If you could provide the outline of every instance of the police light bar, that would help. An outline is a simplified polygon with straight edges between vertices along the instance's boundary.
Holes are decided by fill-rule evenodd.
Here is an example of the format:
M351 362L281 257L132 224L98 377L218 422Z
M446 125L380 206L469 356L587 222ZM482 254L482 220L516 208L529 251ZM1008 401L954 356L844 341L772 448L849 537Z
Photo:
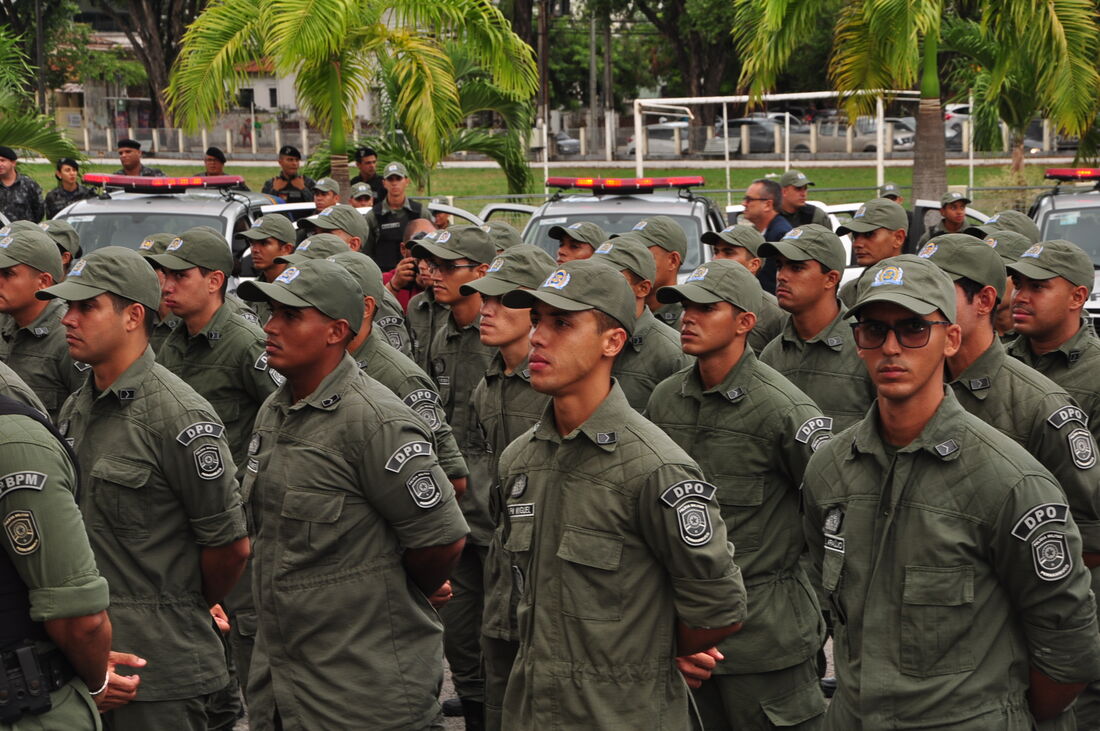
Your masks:
M234 175L179 177L147 177L90 173L83 176L86 183L116 187L128 192L141 193L176 193L191 189L220 188L230 188L244 183L243 177Z
M1061 181L1077 181L1100 180L1100 169L1094 168L1052 168L1045 171L1045 179Z
M674 177L646 178L595 178L553 177L547 178L546 183L547 187L566 189L572 188L589 189L596 193L611 192L650 192L659 188L686 188L703 185L705 181L702 176L678 176Z

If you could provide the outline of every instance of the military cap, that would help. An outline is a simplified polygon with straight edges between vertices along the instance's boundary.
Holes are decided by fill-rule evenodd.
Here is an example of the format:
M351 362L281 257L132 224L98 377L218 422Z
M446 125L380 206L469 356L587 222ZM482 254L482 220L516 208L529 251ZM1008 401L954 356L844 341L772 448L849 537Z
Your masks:
M1061 239L1038 242L1022 253L1017 261L1007 265L1009 270L1030 279L1043 280L1060 276L1077 286L1085 286L1091 294L1095 279L1095 266L1087 253L1073 242Z
M760 257L770 257L780 255L794 261L816 260L831 270L843 272L846 259L843 245L838 236L827 228L817 224L808 224L789 230L780 241L761 244L758 249Z
M366 242L370 235L368 225L359 210L347 204L336 204L325 209L314 215L304 219L319 229L326 230L342 230L352 236L359 238L361 242Z
M61 298L70 301L79 301L93 298L104 293L110 293L138 303L154 312L159 308L161 297L160 281L143 256L133 249L119 246L107 246L96 250L75 261L64 281L36 292L37 299Z
M232 272L233 264L232 254L226 241L221 235L205 227L195 227L182 233L168 244L163 254L153 255L148 258L157 266L174 271L181 271L196 267L220 271L227 276Z
M376 304L380 304L385 295L385 286L383 282L381 270L372 258L359 252L355 252L345 247L344 251L325 258L326 260L338 264L346 269L357 281L364 295L371 297L375 300Z
M656 264L645 240L635 235L623 235L601 243L595 250L593 258L599 257L618 270L627 270L644 280L652 282L656 279Z
M781 187L794 186L798 188L815 185L803 172L795 169L790 169L782 174L778 182Z
M487 232L478 226L464 225L452 227L444 231L434 232L413 244L412 253L414 257L422 258L435 257L449 261L465 258L478 263L489 263L495 258L496 249Z
M277 155L281 156L293 157L301 160L301 153L295 146L289 145L284 145L279 150Z
M1006 264L1015 262L1023 252L1030 248L1033 242L1026 236L1015 231L1003 230L994 230L984 237L984 243L995 249ZM968 232L975 229L967 229Z
M902 195L900 186L892 182L886 182L878 191L880 198L896 198Z
M576 241L589 244L594 248L604 241L608 239L608 234L596 224L588 221L580 221L564 226L552 226L547 233L548 237L560 241L565 235Z
M352 333L358 333L362 326L364 313L363 292L359 284L350 272L339 264L325 259L312 259L288 267L271 283L254 280L243 281L238 289L238 295L247 301L270 301L297 308L314 308L330 318L347 320Z
M725 227L721 232L708 231L702 234L701 239L702 243L714 246L724 242L747 249L754 258L758 256L759 247L766 242L762 234L753 226L741 224L736 224Z
M671 217L662 215L644 219L633 226L630 232L639 236L647 246L658 246L670 252L678 252L683 260L687 254L688 243L685 232Z
M41 226L37 223L27 220L21 220L14 221L0 229L0 235L4 235L18 231L42 231Z
M289 254L276 257L275 262L295 263L305 260L323 258L327 258L350 250L347 243L342 239L332 234L316 234L305 239Z
M919 315L926 316L939 309L952 324L956 321L956 297L954 284L948 274L930 261L913 255L904 254L885 259L871 266L861 278L855 302L849 312L850 316L856 316L862 307L875 302L889 302L897 304Z
M950 275L954 281L964 277L984 286L991 286L995 288L999 300L1005 295L1006 277L1005 265L997 252L980 239L966 234L955 233L937 236L926 243L917 256L921 258L929 259Z
M400 162L390 162L385 168L382 176L384 179L395 176L403 178L408 178L409 176L406 167Z
M75 257L80 250L80 243L79 234L73 226L63 219L51 219L37 225L62 249Z
M167 233L155 233L147 236L143 240L139 245L138 250L139 254L147 258L159 254L163 254L166 250L168 245L177 238L175 234Z
M663 303L672 303L686 301L703 304L725 301L745 311L756 313L760 310L763 297L763 291L756 276L738 262L729 260L714 260L698 267L688 276L683 284L663 287L657 290L657 300Z
M0 145L0 157L7 159L11 161L17 161L18 157L14 150L10 147L4 145Z
M980 226L973 226L966 228L963 232L982 238L996 230L1007 230L1016 232L1027 237L1031 244L1038 243L1041 238L1041 234L1036 224L1029 216L1012 209L1007 209L996 213Z
M117 141L116 149L134 149L140 151L141 149L141 143L133 139L128 138L124 138Z
M209 146L205 152L205 155L213 158L224 164L227 161L225 153L219 148L215 146Z
M498 252L505 250L522 243L522 239L518 230L506 222L493 222L486 225L486 230L489 234L490 238Z
M338 182L330 177L323 177L314 182L313 191L321 191L333 193L339 193L340 188Z
M293 243L297 237L293 225L287 217L279 214L269 214L254 221L249 229L244 230L241 234L244 238L251 240L262 240L270 237L284 243Z
M843 235L854 232L859 233L866 233L881 228L889 230L908 230L908 218L904 209L896 201L886 198L877 198L869 201L859 207L850 221L836 229L837 235Z
M955 202L961 201L965 203L969 203L972 201L963 194L957 191L949 191L940 198L941 208Z
M356 148L354 152L354 161L359 162L368 156L378 156L374 149L365 146Z
M515 289L503 295L502 302L506 307L522 309L531 307L538 301L565 311L579 311L595 309L615 319L631 336L636 322L636 304L633 290L619 271L609 266L603 260L585 259L566 262L554 271L534 290Z
M53 239L36 227L32 230L13 230L10 234L0 237L0 268L6 268L21 264L51 275L56 283L64 277L63 266L59 250Z
M373 198L374 194L373 190L367 183L359 182L351 186L350 191L350 197L354 199L362 197L368 197Z
M460 286L460 293L467 296L476 292L489 296L501 296L517 288L528 289L536 289L556 267L555 261L541 248L528 244L519 244L505 250L493 259L485 276Z

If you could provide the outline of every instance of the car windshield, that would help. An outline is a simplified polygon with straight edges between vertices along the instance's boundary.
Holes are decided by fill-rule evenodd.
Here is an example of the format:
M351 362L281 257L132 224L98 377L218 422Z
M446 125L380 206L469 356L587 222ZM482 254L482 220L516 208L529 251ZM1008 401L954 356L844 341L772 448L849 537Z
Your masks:
M150 212L78 214L62 218L74 227L79 234L81 246L84 254L109 245L116 245L137 249L148 235L158 233L178 233L197 226L209 226L220 232L225 230L226 222L221 216L160 212Z
M1042 232L1042 240L1064 239L1078 244L1091 258L1095 266L1100 266L1100 207L1051 212L1044 222Z
M546 250L552 257L556 257L559 242L549 237L549 229L554 226L564 226L583 221L594 223L599 226L607 233L624 233L632 229L634 225L652 215L648 213L620 213L608 212L576 215L544 217L532 220L526 230L525 237L526 243L534 244ZM700 221L692 216L673 216L671 218L684 230L688 240L688 250L686 259L681 267L681 271L691 271L701 264L699 240L702 232Z

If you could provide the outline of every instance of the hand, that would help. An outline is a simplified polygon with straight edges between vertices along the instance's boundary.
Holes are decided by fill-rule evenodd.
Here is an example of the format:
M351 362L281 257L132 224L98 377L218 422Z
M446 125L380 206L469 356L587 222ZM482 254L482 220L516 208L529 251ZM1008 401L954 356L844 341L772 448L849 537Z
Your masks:
M395 293L407 287L414 281L417 271L417 259L413 257L406 257L399 262L393 271L393 275L388 284L389 288Z
M287 187L288 181L280 175L275 177L272 184L272 188L277 191L282 190Z
M453 598L453 592L450 580L444 582L442 586L433 594L428 598L431 605L438 610L440 608Z
M677 668L684 677L689 687L695 689L701 687L703 681L709 679L718 661L725 658L714 646L708 650L690 655L676 657Z
M453 478L451 481L455 494L456 500L461 500L467 489L468 479L466 476L461 478Z
M212 616L218 629L222 634L226 634L230 631L231 627L228 617L222 606L219 604L215 604L210 609L211 616Z
M290 180L290 185L295 188L299 190L304 190L305 186L304 178L300 175L296 175L295 177Z
M93 698L98 710L103 713L131 702L135 698L141 681L139 675L123 676L115 673L115 669L118 665L137 668L143 667L147 664L146 660L133 654L110 651L108 659L108 684L107 689Z

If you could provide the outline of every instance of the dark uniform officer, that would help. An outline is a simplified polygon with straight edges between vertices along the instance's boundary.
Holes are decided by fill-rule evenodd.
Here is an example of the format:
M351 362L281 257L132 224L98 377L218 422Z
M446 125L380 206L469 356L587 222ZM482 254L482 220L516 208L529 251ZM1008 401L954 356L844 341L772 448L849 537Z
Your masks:
M836 229L837 236L850 235L853 255L856 264L866 269L879 261L903 253L907 238L909 221L905 209L891 199L879 198L867 202L859 207L850 221ZM846 309L854 303L860 277L846 282L839 291L839 298Z
M285 145L278 150L278 163L280 167L280 174L264 182L261 193L277 196L289 203L313 202L313 179L298 172L301 162L301 153L295 146ZM301 187L296 186L294 182L301 182Z
M795 169L789 169L780 176L778 183L782 190L783 199L779 209L779 215L786 219L792 227L797 227L811 223L829 227L828 214L818 206L806 203L808 187L816 184L802 172Z
M146 177L164 177L163 171L145 165L142 161L141 143L132 139L125 138L118 141L117 145L118 153L122 167L115 171L114 175L120 175Z
M645 302L657 320L678 332L682 308L679 303L660 303L656 297L656 292L659 288L676 284L680 268L687 257L688 243L684 229L670 216L655 216L641 220L633 226L630 233L644 243L650 250L655 262L656 268L651 291ZM619 235L613 235L609 238L615 238Z
M37 223L43 216L42 188L33 179L17 171L17 154L9 147L0 145L0 211L9 221L26 220Z
M370 147L358 147L354 153L354 162L360 172L349 181L351 185L362 183L370 186L373 198L377 200L383 198L386 194L382 176L377 174L377 153Z
M942 384L943 361L957 350L956 294L949 278L930 262L907 254L875 264L855 304L860 352L878 386L878 400L863 421L823 444L810 460L803 482L806 538L834 614L834 650L839 687L826 715L827 728L840 730L925 728L1030 730L1035 712L1042 719L1058 713L1074 696L1072 684L1100 678L1100 638L1087 571L1080 561L1081 537L1061 489L1049 473L1018 444L961 408L952 390Z
M45 194L44 207L45 218L51 219L68 205L81 200L96 197L97 194L95 190L80 183L79 172L79 164L75 159L63 157L56 162L56 170L55 175L58 179L57 186Z
M382 271L391 271L401 259L400 245L403 241L405 229L409 222L416 218L431 220L429 213L422 204L407 197L405 190L409 182L408 173L404 165L398 162L387 164L382 177L387 191L376 198L372 211L373 215L369 222L374 230L369 248L365 247L364 251L373 257Z
M739 262L715 260L698 267L682 285L660 289L659 298L684 303L682 339L685 352L698 358L698 362L657 385L644 413L695 460L714 487L723 518L737 542L737 559L748 594L748 611L744 629L717 646L724 657L714 669L714 676L694 692L705 729L820 728L825 706L815 660L824 626L817 600L799 558L806 548L801 526L799 491L805 466L815 449L832 437L831 422L808 397L782 376L758 360L746 342L764 294L755 276Z

